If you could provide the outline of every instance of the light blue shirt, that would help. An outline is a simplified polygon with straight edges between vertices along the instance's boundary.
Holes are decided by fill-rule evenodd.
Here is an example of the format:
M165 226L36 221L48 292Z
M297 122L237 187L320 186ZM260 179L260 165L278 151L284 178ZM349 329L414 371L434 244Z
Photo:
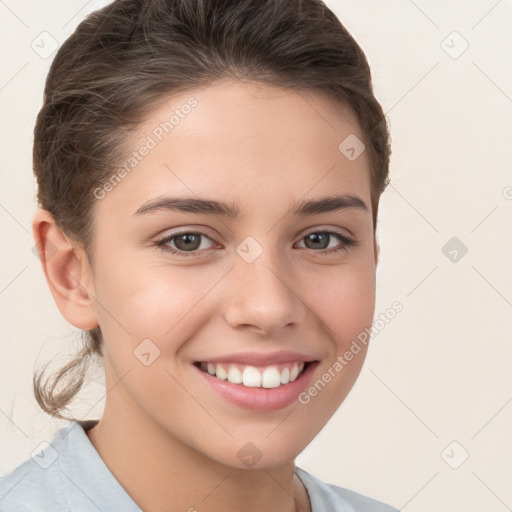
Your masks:
M23 462L6 475L0 478L0 512L143 512L112 474L84 432L99 420L73 421L66 427L59 430L52 441L37 454ZM306 488L309 495L313 512L399 512L390 506L350 490L322 482L311 474L297 467L295 472Z

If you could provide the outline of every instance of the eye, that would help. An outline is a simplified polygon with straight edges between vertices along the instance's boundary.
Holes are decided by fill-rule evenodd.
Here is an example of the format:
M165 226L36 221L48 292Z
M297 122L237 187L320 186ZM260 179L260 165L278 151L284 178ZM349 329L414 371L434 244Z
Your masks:
M170 235L156 242L155 245L159 248L164 251L181 257L198 256L208 252L206 249L211 248L213 244L205 248L202 243L202 239L206 239L213 243L210 237L203 233L189 231ZM323 230L310 233L300 240L305 242L305 248L311 249L318 254L332 254L341 251L347 251L359 243L355 240L339 232L330 230ZM338 244L332 246L331 242L338 239Z
M306 248L315 249L323 249L315 252L319 254L330 254L342 251L347 251L358 243L357 241L339 232L330 230L325 230L319 231L312 232L305 236L301 241L305 241ZM329 248L330 243L333 239L337 239L341 243Z
M165 252L169 252L176 255L185 257L193 255L195 256L203 254L204 250L198 250L201 246L201 238L205 238L211 241L210 237L209 237L203 233L197 232L181 232L183 233L174 234L166 237L156 242L156 246L160 248ZM169 244L174 243L174 248Z

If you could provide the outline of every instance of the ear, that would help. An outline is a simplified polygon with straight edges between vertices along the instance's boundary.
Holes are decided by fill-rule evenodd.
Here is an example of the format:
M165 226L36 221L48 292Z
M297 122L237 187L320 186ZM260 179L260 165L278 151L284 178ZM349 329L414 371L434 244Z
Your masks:
M92 273L86 254L78 244L73 244L65 235L56 224L51 214L46 210L39 208L33 218L32 229L38 253L49 288L60 311L69 323L80 329L89 330L99 325L94 306L94 293Z

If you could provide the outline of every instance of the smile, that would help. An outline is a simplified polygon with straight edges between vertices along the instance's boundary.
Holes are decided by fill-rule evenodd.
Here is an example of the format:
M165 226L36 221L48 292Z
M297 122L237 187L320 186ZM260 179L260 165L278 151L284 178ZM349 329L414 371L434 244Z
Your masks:
M308 362L301 361L289 362L276 364L263 367L230 363L221 363L199 362L194 363L200 370L220 380L247 387L256 388L264 388L268 389L281 387L295 381L307 368Z

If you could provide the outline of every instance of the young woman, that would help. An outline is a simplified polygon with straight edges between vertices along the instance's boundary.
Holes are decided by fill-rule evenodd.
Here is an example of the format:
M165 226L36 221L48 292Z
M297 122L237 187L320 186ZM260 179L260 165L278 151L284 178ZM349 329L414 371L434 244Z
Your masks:
M32 224L47 282L60 311L71 324L84 330L85 346L73 362L44 384L41 373L34 377L35 396L43 409L53 416L70 420L47 447L0 479L0 511L273 511L394 511L392 507L352 491L322 482L293 463L295 459L321 430L347 396L362 368L374 312L378 245L375 237L379 199L388 182L389 135L382 109L373 95L369 68L363 52L332 12L319 0L118 0L86 18L58 51L47 80L44 101L35 126L34 163L40 205ZM102 419L81 421L63 414L83 383L88 360L95 355L103 357L107 390Z

